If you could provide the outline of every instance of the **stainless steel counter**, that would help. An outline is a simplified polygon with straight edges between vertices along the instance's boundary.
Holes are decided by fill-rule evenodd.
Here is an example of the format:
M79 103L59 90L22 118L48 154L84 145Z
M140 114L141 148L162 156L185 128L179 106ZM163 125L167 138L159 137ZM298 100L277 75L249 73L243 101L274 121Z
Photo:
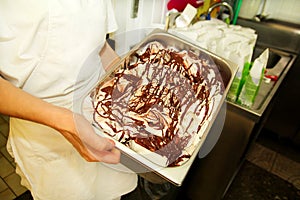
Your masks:
M252 120L256 123L258 122L264 113L273 97L284 79L287 73L290 69L296 58L296 55L272 48L270 48L269 66L267 66L267 73L274 76L278 77L278 79L269 81L265 79L262 82L253 106L249 108L250 107L245 107L233 102L228 101L228 107L232 110ZM268 48L263 46L257 45L255 48L255 50Z
M258 34L258 38L257 43L263 46L277 49L281 50L285 52L289 52L297 55L300 51L300 25L282 21L274 19L267 19L261 22L258 22L251 20L239 18L237 24L245 27L249 27L255 29Z
M299 91L300 83L299 77L300 71L300 24L295 24L274 19L267 19L262 22L256 22L239 18L238 23L241 25L250 27L256 29L259 35L261 35L258 39L259 43L265 46L274 47L283 51L291 53L297 56L297 58L290 68L285 78L276 93L276 100L274 103L274 107L265 123L264 128L271 132L279 138L290 141L296 145L300 145L300 115L299 117L300 107L299 103L300 99L300 89Z

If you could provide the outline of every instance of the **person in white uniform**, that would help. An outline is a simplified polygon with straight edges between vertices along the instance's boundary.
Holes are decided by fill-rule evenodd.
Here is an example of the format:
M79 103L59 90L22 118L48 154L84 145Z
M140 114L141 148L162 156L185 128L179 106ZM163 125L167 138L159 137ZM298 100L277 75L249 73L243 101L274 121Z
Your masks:
M81 103L85 95L97 82L101 76L105 73L99 53L100 50L104 51L106 34L117 29L110 0L15 0L0 0L0 113L10 115L10 131L7 146L9 152L15 160L17 173L21 176L21 183L30 190L34 199L49 200L56 200L60 199L69 200L95 200L116 199L133 190L137 184L137 174L114 170L103 163L117 164L120 159L120 153L114 146L114 142L96 135L90 123L81 115Z

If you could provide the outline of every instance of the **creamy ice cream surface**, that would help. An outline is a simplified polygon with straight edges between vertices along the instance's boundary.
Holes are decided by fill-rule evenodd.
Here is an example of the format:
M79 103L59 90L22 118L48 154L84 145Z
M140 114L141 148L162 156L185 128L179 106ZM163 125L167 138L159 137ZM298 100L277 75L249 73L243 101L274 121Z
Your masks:
M179 50L171 46L164 46L160 41L153 41L148 43L124 59L124 61L116 70L113 74L113 76L109 76L94 89L90 96L92 100L94 108L94 120L98 127L109 135L133 150L149 159L153 162L162 166L177 166L181 165L188 160L201 140L214 111L214 107L218 105L221 100L224 89L222 79L217 67L210 57L204 53L190 50Z

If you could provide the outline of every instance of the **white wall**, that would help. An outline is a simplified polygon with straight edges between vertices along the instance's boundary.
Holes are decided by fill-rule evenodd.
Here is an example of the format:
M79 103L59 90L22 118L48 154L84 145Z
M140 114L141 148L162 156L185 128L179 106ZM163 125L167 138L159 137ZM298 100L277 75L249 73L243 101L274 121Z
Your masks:
M136 18L132 18L133 6L134 0L112 0L115 9L115 13L117 21L119 28L117 32L118 33L135 29L142 28L157 27L164 28L164 23L165 17L167 10L166 5L168 0L139 0L139 6L137 16Z
M136 0L112 0L115 10L116 17L119 27L118 33L140 28L151 27L157 27L164 28L165 18L167 11L166 5L169 0L139 0L139 5L138 14L136 18L132 18L131 14L133 10L133 2ZM268 14L268 18L273 18L300 24L300 11L299 13L300 5L300 0L266 0L265 13ZM261 8L258 13L260 15Z
M265 11L266 14L269 14L268 18L272 18L279 19L286 21L292 22L298 24L300 24L300 11L299 13L300 7L300 0L267 0Z

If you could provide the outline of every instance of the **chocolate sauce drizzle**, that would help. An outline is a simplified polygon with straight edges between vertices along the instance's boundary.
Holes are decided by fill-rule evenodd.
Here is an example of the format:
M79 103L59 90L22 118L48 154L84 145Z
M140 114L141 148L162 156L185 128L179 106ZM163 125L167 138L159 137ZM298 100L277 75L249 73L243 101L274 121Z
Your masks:
M191 51L183 51L179 52L174 49L159 47L160 43L155 42L147 45L144 51L137 51L132 55L127 58L121 68L115 72L114 77L110 80L110 84L100 84L91 95L94 100L94 120L101 128L105 127L99 118L105 119L105 124L110 130L104 129L104 132L114 137L124 144L130 147L130 141L133 141L149 150L167 158L168 160L168 166L179 166L181 162L192 156L184 151L194 134L198 134L205 121L210 117L211 113L212 100L214 96L222 94L224 90L221 77L214 63L204 54L198 55ZM180 125L186 116L191 111L196 115L203 115L202 120L198 122L198 130L188 131L194 123L192 116L188 124ZM211 94L210 87L215 86L216 90ZM213 73L215 76L208 76Z

